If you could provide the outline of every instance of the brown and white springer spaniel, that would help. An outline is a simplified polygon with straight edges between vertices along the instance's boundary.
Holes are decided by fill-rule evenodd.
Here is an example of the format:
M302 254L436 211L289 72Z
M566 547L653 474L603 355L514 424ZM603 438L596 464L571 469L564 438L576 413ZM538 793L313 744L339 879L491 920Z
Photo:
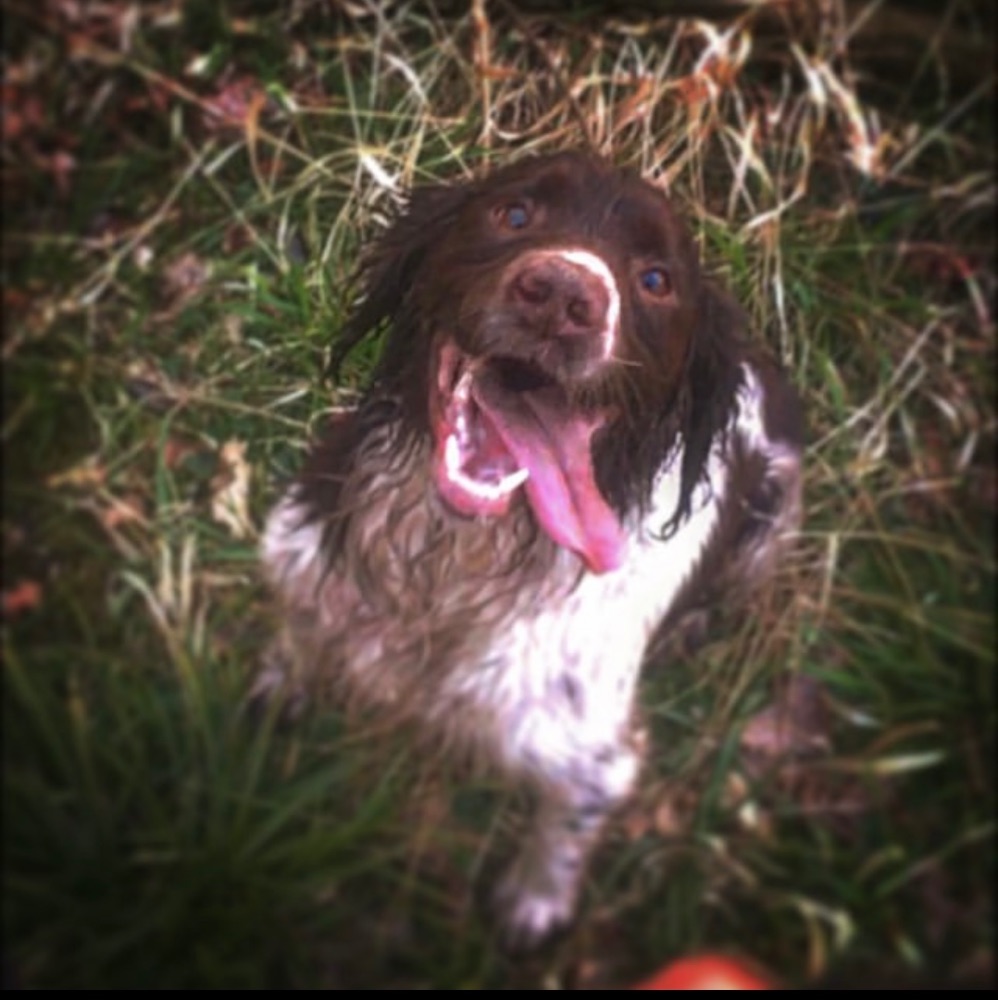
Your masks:
M284 633L257 681L256 694L301 698L323 687L348 702L398 716L525 783L537 794L535 827L497 892L501 918L512 941L532 946L573 916L588 856L610 812L632 791L640 765L635 700L638 675L653 640L677 629L679 620L738 590L758 588L799 516L801 444L798 400L771 359L743 339L744 318L734 303L703 277L692 238L663 193L639 177L586 154L566 153L522 161L474 182L418 189L365 261L363 295L338 344L336 363L361 339L384 328L387 338L371 385L356 410L335 415L299 476L269 517L263 544L265 568L284 605Z

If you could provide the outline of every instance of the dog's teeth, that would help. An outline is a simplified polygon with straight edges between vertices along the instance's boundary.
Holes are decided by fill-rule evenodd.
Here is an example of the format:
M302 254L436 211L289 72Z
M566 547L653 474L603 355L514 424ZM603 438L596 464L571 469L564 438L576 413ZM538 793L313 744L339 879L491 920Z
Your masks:
M529 477L529 470L525 468L521 468L514 472L504 477L497 486L502 493L510 493L524 483Z
M461 480L469 491L486 500L496 500L506 496L521 485L528 477L529 473L524 468L505 477L496 483L481 482L467 477L461 472Z
M497 500L508 495L521 485L529 477L529 472L525 469L521 469L504 477L499 481L495 483L484 482L473 479L458 469L451 469L452 479L459 484L468 492L484 500Z
M460 471L461 455L461 450L456 434L449 434L445 442L445 449L444 456L447 471L450 478L455 479L462 475Z
M529 470L521 468L493 483L476 480L466 474L461 468L462 454L459 438L461 427L459 422L457 431L447 437L444 447L444 459L448 477L468 493L485 500L495 500L509 495L529 478Z
M467 403L470 398L473 376L471 370L465 370L460 377L455 387L453 395L455 400L462 404Z

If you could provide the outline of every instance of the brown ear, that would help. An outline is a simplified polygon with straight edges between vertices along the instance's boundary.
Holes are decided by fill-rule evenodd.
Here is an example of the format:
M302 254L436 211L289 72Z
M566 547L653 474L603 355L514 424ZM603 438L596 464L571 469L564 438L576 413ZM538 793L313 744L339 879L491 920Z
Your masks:
M697 327L688 364L680 429L684 444L679 502L669 529L690 512L691 494L705 472L711 446L731 418L741 378L741 363L744 357L746 318L741 308L730 295L709 281L704 281L699 295Z
M405 208L362 258L356 279L360 287L360 297L331 350L325 375L335 378L343 361L353 348L386 321L393 321L400 312L426 254L452 223L467 197L467 187L438 185L419 188L413 191Z

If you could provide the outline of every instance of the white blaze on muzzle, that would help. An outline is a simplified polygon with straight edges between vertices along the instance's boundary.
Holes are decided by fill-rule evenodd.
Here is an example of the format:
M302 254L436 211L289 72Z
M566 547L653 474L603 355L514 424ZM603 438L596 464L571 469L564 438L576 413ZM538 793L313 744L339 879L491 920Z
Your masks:
M620 295L616 280L610 268L602 258L590 251L581 249L559 249L546 252L542 255L558 258L586 270L600 281L606 292L608 301L603 329L600 334L602 346L602 360L608 360L614 352L620 315Z

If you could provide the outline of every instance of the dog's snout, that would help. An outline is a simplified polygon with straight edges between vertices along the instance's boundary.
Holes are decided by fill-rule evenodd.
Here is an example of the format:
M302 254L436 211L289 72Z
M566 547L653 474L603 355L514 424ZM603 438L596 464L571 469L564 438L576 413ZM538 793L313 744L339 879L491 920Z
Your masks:
M511 276L508 287L510 298L529 322L542 334L558 336L596 336L607 330L611 300L611 291L606 277L584 264L551 254L524 258Z

